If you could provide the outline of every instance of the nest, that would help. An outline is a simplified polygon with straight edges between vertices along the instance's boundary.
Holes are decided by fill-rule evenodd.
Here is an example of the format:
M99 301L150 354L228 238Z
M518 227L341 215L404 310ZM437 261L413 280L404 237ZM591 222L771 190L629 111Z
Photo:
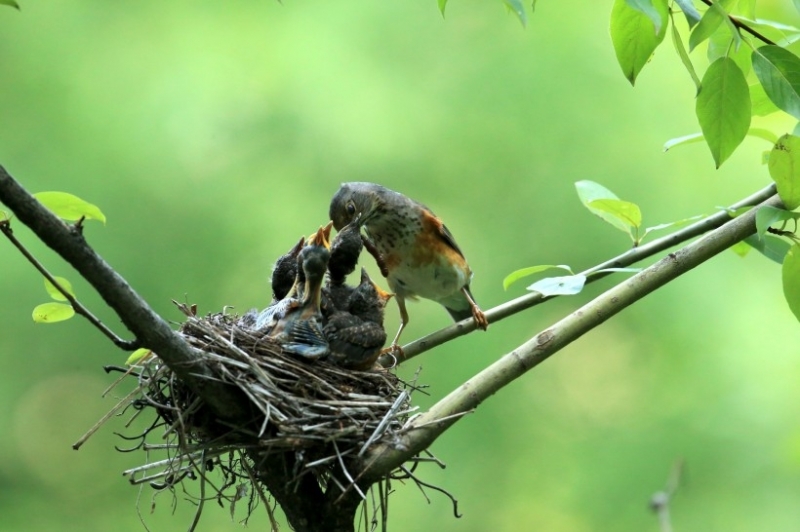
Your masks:
M215 498L220 505L229 504L232 517L238 501L247 500L247 518L261 501L274 522L270 495L256 473L256 459L272 455L291 456L292 472L291 481L296 483L305 475L312 475L323 487L335 482L343 493L355 488L364 501L368 500L348 472L348 465L377 443L395 445L415 410L411 405L411 392L417 388L385 370L352 371L321 361L307 362L281 353L281 348L274 341L237 326L238 317L218 313L201 318L185 305L179 305L188 318L179 330L188 343L199 350L205 364L213 369L220 380L235 386L249 398L253 411L252 422L245 426L226 426L212 416L203 402L153 354L126 371L126 375L138 378L138 385L107 417L134 408L136 417L143 412L155 413L155 421L142 432L123 438L137 442L123 451L144 450L148 452L148 463L124 472L133 484L149 483L159 493L169 490L174 496L177 485L198 504L198 518L203 501ZM385 479L412 478L420 487L428 485L417 479L409 468L404 467ZM385 496L390 490L389 485L382 485L379 505L373 497L373 509L385 514ZM192 497L184 484L190 481L200 481L200 493ZM222 473L222 481L210 482L207 475L212 469ZM419 460L439 463L430 455ZM155 452L167 458L151 460Z

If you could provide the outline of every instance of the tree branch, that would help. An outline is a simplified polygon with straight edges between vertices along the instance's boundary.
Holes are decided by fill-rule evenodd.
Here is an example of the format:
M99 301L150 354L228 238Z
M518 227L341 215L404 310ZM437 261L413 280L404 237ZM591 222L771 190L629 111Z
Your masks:
M80 231L62 221L44 207L0 166L0 201L4 204L48 246L74 267L77 272L93 286L104 300L117 314L126 327L134 334L136 341L157 353L159 357L211 407L216 415L224 419L244 419L247 415L247 403L234 388L217 381L209 368L197 362L197 354L130 286L127 282L108 265L87 243Z
M612 288L486 368L455 390L413 421L401 442L378 444L364 458L362 475L368 480L393 470L430 445L440 435L460 418L459 414L473 410L484 400L555 353L635 302L754 233L756 209L752 209L700 239L667 256L629 279ZM775 195L761 205L781 206L781 200Z
M594 273L604 269L627 267L638 262L719 227L731 220L730 212L746 207L757 205L774 195L776 191L776 185L772 184L732 205L728 209L719 211L680 230L632 249L582 272L583 276L592 274L585 283L595 282L611 273ZM449 326L409 343L402 348L402 356L381 358L381 362L386 366L405 361L458 337L477 330L474 320L470 319ZM531 292L486 311L485 315L490 324L554 298L555 296L546 297L537 292Z
M742 22L732 15L728 14L728 18L730 19L734 26L740 29L749 33L760 40L766 44L771 45L776 45L776 43L763 35L743 22ZM710 7L714 3L710 0L700 0L705 4Z

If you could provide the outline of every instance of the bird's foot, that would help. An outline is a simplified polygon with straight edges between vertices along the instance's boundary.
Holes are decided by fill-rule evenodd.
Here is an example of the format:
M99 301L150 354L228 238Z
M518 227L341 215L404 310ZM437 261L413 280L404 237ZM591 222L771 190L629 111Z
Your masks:
M488 327L488 321L484 313L477 305L473 303L471 307L472 314L476 324L482 330L486 331Z

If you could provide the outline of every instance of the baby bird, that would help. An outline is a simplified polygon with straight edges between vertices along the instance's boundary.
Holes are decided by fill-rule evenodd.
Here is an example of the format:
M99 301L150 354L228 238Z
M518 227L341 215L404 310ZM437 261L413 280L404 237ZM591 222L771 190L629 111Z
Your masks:
M366 271L362 267L361 280L348 299L346 310L339 310L330 316L323 330L330 346L330 360L337 365L350 369L363 370L372 368L388 337L383 326L384 308L392 295L384 291L372 281Z

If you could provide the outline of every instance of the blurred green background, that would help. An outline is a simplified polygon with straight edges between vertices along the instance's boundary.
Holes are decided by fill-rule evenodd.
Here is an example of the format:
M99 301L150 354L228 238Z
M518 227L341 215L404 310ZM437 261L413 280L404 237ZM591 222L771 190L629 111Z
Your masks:
M196 303L203 314L232 304L239 311L267 304L270 264L302 235L326 222L328 202L341 181L370 180L397 189L433 207L453 231L476 272L472 290L484 310L525 292L523 282L504 292L500 281L512 270L534 264L569 264L579 270L627 249L627 238L588 213L577 201L572 182L592 178L641 206L648 225L714 211L769 183L760 159L768 144L749 138L719 171L702 143L661 153L664 140L699 130L693 115L694 86L667 41L632 89L616 65L607 28L611 2L540 2L526 30L497 2L451 1L443 21L434 0L371 2L348 1L110 2L21 0L23 11L0 8L0 162L31 191L64 190L101 206L109 223L87 223L87 239L164 317L181 320L170 299ZM684 457L688 471L672 508L675 530L800 530L800 355L797 323L782 300L779 267L754 254L743 259L727 252L642 301L496 395L439 439L432 448L448 469L422 468L421 477L454 493L464 516L455 520L449 500L431 491L429 504L414 485L398 485L389 510L391 530L516 531L658 531L658 524L646 507L651 494L662 488L675 458ZM40 277L7 242L0 245L0 463L0 530L143 530L136 513L137 492L119 473L146 461L143 455L114 452L121 420L112 421L76 453L72 443L116 401L99 395L112 380L100 368L127 358L81 318L57 325L34 325L31 308L47 299ZM579 296L551 302L432 351L401 370L408 377L421 365L430 396L415 397L423 408L611 283L608 279ZM125 331L90 288L17 223L16 233L56 274L70 277L83 300L116 330ZM140 508L151 531L187 529L194 507L181 499L173 516L166 494L150 515L151 489L142 491ZM444 310L426 300L412 305L406 342L450 323ZM240 530L227 511L210 504L199 531ZM789 2L759 2L760 16L800 24ZM249 523L250 530L265 530L267 520L261 511ZM774 120L760 122L780 134L794 125ZM396 305L386 319L390 332L398 325ZM702 49L692 55L704 65Z

